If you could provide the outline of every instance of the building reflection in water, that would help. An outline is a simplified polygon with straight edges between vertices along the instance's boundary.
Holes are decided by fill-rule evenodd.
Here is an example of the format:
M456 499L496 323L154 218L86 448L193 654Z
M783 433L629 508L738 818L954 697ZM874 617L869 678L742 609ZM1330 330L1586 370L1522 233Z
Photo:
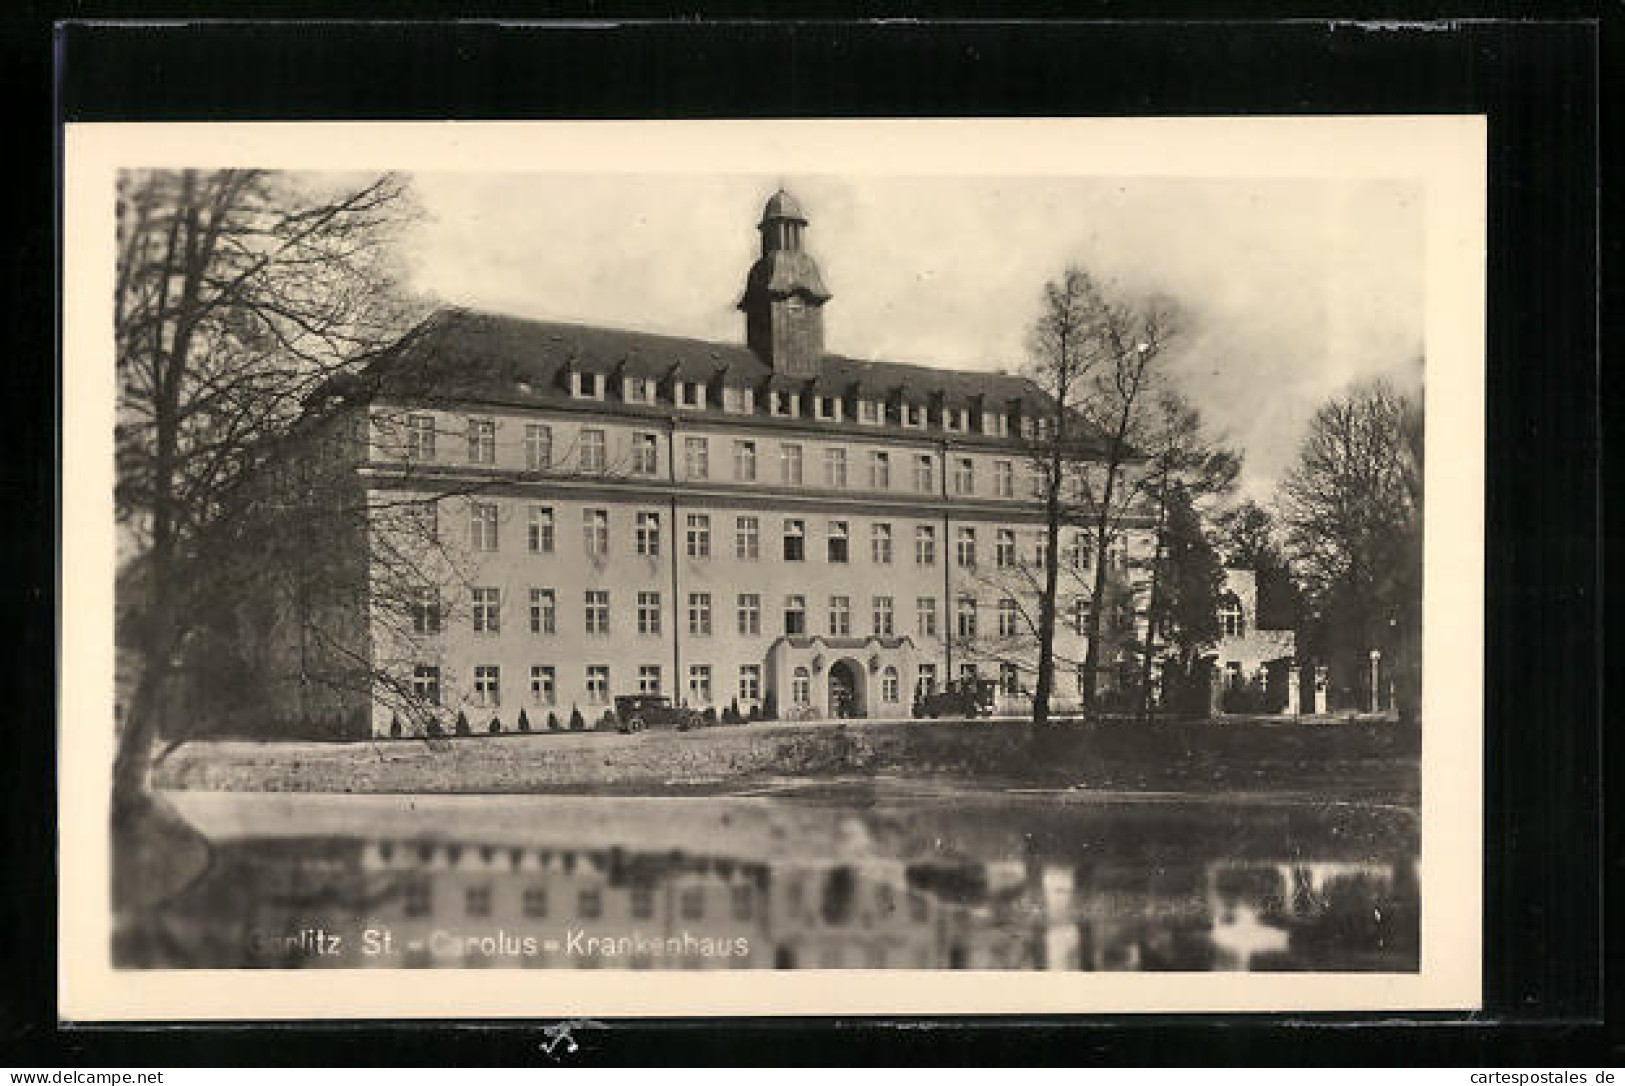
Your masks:
M1290 970L1294 969L1407 971L1417 969L1418 869L1413 858L1325 862L1246 860L1123 862L1114 859L1066 862L1034 854L1020 860L853 861L743 860L684 852L547 848L425 837L399 839L265 838L216 842L211 874L157 912L126 920L114 948L117 963L130 967L369 967L709 969Z

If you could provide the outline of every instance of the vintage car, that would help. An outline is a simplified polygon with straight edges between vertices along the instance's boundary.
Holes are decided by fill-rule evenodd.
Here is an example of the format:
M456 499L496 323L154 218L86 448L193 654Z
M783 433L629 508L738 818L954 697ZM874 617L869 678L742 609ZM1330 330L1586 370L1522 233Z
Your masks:
M987 717L993 714L997 684L993 679L967 678L949 682L944 690L917 693L914 703L914 714L918 717L932 718L943 717Z
M684 731L703 725L703 716L695 710L671 705L670 699L663 695L640 694L636 695L618 695L613 699L617 729L622 733L631 733L652 728Z

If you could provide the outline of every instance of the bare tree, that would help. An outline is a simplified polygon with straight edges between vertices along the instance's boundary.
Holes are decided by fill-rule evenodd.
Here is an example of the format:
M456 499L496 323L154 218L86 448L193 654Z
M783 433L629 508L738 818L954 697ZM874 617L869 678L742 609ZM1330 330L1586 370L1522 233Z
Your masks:
M1374 646L1412 647L1399 667L1407 674L1415 672L1414 647L1420 640L1406 635L1420 624L1422 489L1422 431L1420 407L1383 380L1359 384L1322 406L1312 418L1296 464L1280 484L1279 507L1292 555L1306 592L1342 650L1362 651Z
M127 171L120 178L115 330L118 394L116 506L131 598L121 600L121 638L139 660L139 679L124 720L115 769L115 813L144 794L160 712L172 694L171 680L199 650L196 634L232 595L234 580L249 572L237 558L253 538L266 471L287 452L290 429L314 393L364 354L399 338L413 318L397 290L388 246L412 207L404 180L386 175L340 189L321 189L288 175L252 170Z

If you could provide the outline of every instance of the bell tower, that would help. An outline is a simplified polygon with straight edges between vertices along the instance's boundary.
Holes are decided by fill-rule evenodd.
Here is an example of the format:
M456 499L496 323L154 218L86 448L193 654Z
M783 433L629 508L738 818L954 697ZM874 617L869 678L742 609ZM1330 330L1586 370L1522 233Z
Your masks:
M738 308L746 314L746 343L774 372L795 376L816 376L824 353L823 305L832 296L823 283L815 262L803 249L803 233L808 223L795 198L781 188L767 201L758 228L761 235L761 254L750 270Z

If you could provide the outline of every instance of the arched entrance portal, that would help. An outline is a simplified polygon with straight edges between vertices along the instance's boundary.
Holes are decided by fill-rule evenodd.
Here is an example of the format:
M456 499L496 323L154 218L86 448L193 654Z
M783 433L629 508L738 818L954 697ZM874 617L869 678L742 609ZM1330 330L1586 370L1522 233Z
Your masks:
M863 670L851 659L841 659L830 666L828 674L830 716L838 718L866 716L866 695Z

